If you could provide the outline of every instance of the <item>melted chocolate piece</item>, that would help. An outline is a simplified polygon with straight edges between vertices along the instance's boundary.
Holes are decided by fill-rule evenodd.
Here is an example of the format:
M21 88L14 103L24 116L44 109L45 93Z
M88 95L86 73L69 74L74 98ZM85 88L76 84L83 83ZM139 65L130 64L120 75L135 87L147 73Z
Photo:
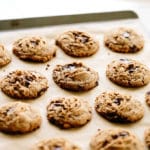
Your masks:
M113 100L113 104L114 102L115 104L120 105L122 100L124 99L121 98L117 98Z
M129 38L130 36L129 32L125 32L122 34L124 38Z
M129 133L125 131L122 132L121 133L120 131L119 136L124 137L129 136Z
M129 64L128 68L128 72L131 73L133 73L135 70L135 66L133 64Z

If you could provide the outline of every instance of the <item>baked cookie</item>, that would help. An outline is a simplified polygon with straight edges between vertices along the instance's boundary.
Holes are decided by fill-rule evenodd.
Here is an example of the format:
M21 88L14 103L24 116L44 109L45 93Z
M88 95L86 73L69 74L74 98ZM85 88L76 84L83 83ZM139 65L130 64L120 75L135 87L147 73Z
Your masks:
M138 34L137 32L132 29L128 28L120 27L121 28L117 28L110 31L104 36L104 42L107 47L112 50L116 52L125 53L134 53L140 51L144 46L144 41L143 36Z
M13 53L18 57L23 60L26 60L36 62L46 62L52 59L56 54L56 48L55 46L51 46L49 45L47 40L45 38L38 36L29 36L31 37L26 37L19 39L15 42L14 41L13 48Z
M78 146L63 138L52 138L54 139L49 139L41 141L34 146L32 150L81 150Z
M16 70L12 72L11 72L6 76L2 79L0 83L1 89L5 94L13 98L22 99L29 99L36 98L42 95L47 90L48 86L48 80L43 76L39 73L34 71Z
M70 31L66 32L62 34L58 37L56 41L56 45L57 45L67 54L74 57L85 57L90 56L94 54L98 51L99 47L99 43L90 35L87 33L79 31Z
M137 137L130 132L126 130L122 129L108 129L106 130L98 130L97 134L92 138L90 144L91 150L144 150L143 144L141 142Z
M145 98L146 103L150 108L150 91L148 91L147 93L146 91Z
M108 120L115 122L124 123L136 122L137 121L141 119L144 115L144 108L140 102L128 95L117 93L119 92L104 92L98 96L95 101L95 110L102 116Z
M144 138L146 145L148 148L149 150L150 148L150 128L147 128L145 131Z
M92 115L92 109L87 101L80 99L76 97L71 97L65 98L61 97L63 98L58 98L52 99L47 107L47 117L50 122L56 125L61 128L67 129L68 128L73 128L82 126L88 123L89 120L90 122Z
M10 55L3 45L0 44L0 67L2 67L6 65L11 62L11 56Z
M31 107L31 105L21 102L12 102L5 104L6 105L0 107L0 131L8 133L25 133L30 132L40 127L41 123L41 118L40 114L35 108Z
M138 61L130 59L118 59L120 60L115 60L108 64L106 71L106 76L113 82L121 86L128 87L140 87L145 85L149 83L150 81L150 72L149 68L145 65L141 63Z
M62 65L57 65L53 71L53 79L57 85L64 89L75 91L86 91L91 89L97 86L98 84L98 73L96 72L92 69L86 66L81 63L73 62L73 63Z

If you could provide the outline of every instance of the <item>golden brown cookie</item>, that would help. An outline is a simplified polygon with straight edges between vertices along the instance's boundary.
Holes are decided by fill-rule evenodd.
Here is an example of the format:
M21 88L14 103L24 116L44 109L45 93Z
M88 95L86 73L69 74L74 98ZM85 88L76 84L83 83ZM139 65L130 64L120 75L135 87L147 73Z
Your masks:
M80 99L76 97L71 97L65 98L62 97L58 98L52 99L47 107L47 117L50 122L58 126L58 127L67 129L68 128L73 128L82 126L86 124L91 120L92 116L92 109L87 101Z
M144 41L143 36L138 34L137 32L132 29L128 28L121 27L119 28L113 29L107 33L106 34L104 38L104 42L107 47L116 52L127 53L134 53L140 51L144 46Z
M78 146L63 138L55 138L51 139L43 140L38 143L34 146L32 150L81 150Z
M150 128L147 128L145 131L144 135L144 139L147 147L148 147L149 150L150 148Z
M114 122L125 123L135 122L143 118L144 114L144 108L141 103L137 100L133 98L129 95L125 94L121 94L117 92L103 92L96 98L95 103L95 108L98 113L105 118L109 120Z
M45 38L38 36L29 36L27 37L26 37L19 39L18 40L14 42L13 47L13 53L18 57L21 59L29 61L40 62L46 62L52 59L56 54L56 48L55 46L51 46L49 45L47 40Z
M74 62L74 63L67 64L63 65L58 65L54 68L53 73L53 79L57 85L61 87L62 88L69 90L76 91L86 91L91 89L97 86L98 85L98 81L99 77L98 78L98 73L92 69L86 66L81 63Z
M41 123L41 118L40 114L37 109L36 109L30 105L22 102L10 102L0 107L0 131L2 131L8 133L25 133L30 132L40 127Z
M66 32L62 34L57 38L56 43L65 53L71 56L76 57L85 57L90 56L96 53L99 48L99 44L92 36L87 33L79 31L70 31Z
M6 65L11 62L11 57L7 50L5 48L1 43L0 46L0 67L2 67Z
M98 132L96 134L91 140L90 144L91 150L144 150L143 144L139 140L135 135L128 131L123 129L108 129L106 130L98 130Z
M36 98L42 95L47 90L48 86L48 80L44 76L39 73L34 71L16 70L12 72L11 72L2 79L1 78L0 86L2 91L7 95L13 98L22 99L29 99Z
M140 62L135 60L129 59L118 59L120 60L115 60L108 64L106 71L106 76L113 82L121 86L128 87L140 87L145 85L149 83L150 81L150 71L148 67Z

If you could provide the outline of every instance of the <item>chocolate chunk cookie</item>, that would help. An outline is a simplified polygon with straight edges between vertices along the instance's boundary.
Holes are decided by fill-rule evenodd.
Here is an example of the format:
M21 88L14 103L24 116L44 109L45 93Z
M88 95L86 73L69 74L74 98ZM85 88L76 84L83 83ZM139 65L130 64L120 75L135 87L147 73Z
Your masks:
M120 60L115 60L108 64L106 71L106 76L113 82L121 86L128 87L140 87L145 85L149 83L150 81L150 72L149 68L145 65L141 63L138 61L130 59L118 59Z
M0 44L0 68L6 65L11 62L11 56L10 55L3 45Z
M81 63L77 63L76 62L72 63L63 65L57 65L53 71L53 79L57 85L61 87L62 88L69 90L76 91L86 91L91 89L97 86L98 84L98 73L96 72L92 69L88 67L87 67Z
M124 123L136 122L137 121L141 119L144 115L144 108L141 103L130 96L129 95L121 94L117 92L104 92L98 96L95 101L95 108L98 113L102 116L108 120L115 122Z
M30 132L40 127L41 123L41 118L40 114L36 109L32 107L28 104L21 102L12 102L5 104L6 105L0 107L0 131L8 133L25 133Z
M110 31L105 35L104 40L105 45L112 50L116 52L127 53L134 53L140 51L144 46L144 40L142 35L140 35L135 31L133 29L120 27L121 28L117 28Z
M34 71L16 70L10 73L2 79L0 83L1 89L5 94L13 98L22 99L29 99L36 98L40 96L47 90L48 86L48 80L43 76L39 73Z
M36 36L32 36L30 37L26 37L19 39L15 42L14 41L13 49L13 53L21 59L30 61L39 62L46 62L53 58L55 56L56 52L56 47L52 46L49 46L49 45L46 39L42 37Z
M123 129L110 129L106 130L99 130L95 136L92 139L90 143L91 150L144 150L143 144L139 140L135 135L128 131Z
M80 148L76 145L67 140L63 138L52 138L54 139L49 139L41 141L34 146L32 150L80 150Z
M146 144L149 150L150 148L150 128L147 128L145 131L144 139Z
M84 32L78 31L70 31L66 32L59 36L56 41L56 44L67 54L74 57L83 57L90 56L97 52L97 51L99 48L99 43L90 35Z
M52 99L47 107L47 117L50 122L58 126L58 127L67 129L68 128L79 127L84 125L88 123L87 122L91 120L92 114L92 109L87 101L80 99L76 97L70 97L66 98L58 98Z

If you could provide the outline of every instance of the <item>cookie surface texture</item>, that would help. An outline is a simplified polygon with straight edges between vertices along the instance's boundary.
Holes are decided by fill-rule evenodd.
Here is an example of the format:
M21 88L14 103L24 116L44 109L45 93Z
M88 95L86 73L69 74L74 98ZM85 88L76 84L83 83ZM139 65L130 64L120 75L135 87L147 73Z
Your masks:
M144 150L143 144L139 140L137 137L130 132L126 130L122 129L108 129L106 130L99 130L95 136L92 139L90 143L91 150Z
M49 45L47 40L45 38L38 36L30 36L26 37L19 39L18 40L14 42L13 47L13 53L18 57L23 60L31 61L36 62L46 62L52 59L56 54L56 47L52 46Z
M2 79L0 83L1 89L5 94L13 98L20 99L29 99L36 98L44 94L48 87L48 80L44 76L37 72L33 71L20 70L16 70L11 72Z
M148 147L149 150L150 148L150 128L147 128L145 131L144 135L144 139L147 147Z
M106 74L107 77L113 82L121 86L128 87L140 87L145 85L149 83L150 81L150 71L148 67L140 62L135 60L129 59L118 59L120 60L115 60L111 62L111 63L107 65Z
M117 92L103 92L96 98L95 103L95 108L98 113L102 116L108 120L113 122L124 123L128 123L135 122L143 118L144 114L144 108L142 104L137 100L133 98L129 95L121 94Z
M144 45L144 41L143 36L139 34L135 31L133 29L121 27L120 28L114 29L110 31L107 33L106 34L104 38L104 42L107 47L113 51L123 53L134 53L139 51L143 49Z
M86 66L81 63L77 63L76 62L72 63L63 65L58 65L54 68L53 73L53 79L57 85L64 89L70 90L73 91L86 91L91 89L97 86L98 85L98 81L99 77L98 78L98 73L92 69Z
M85 57L90 56L94 54L98 51L99 47L99 43L90 35L87 33L79 31L69 31L67 32L66 32L62 34L57 38L56 43L65 53L71 56L76 57Z
M58 98L52 99L47 107L47 117L50 122L61 128L65 128L65 129L69 128L73 128L82 126L86 124L91 120L92 116L92 109L87 101L80 99L76 97L69 97L67 98Z
M32 150L81 150L78 146L63 138L55 138L51 139L45 140L39 142L34 146Z
M0 68L6 65L11 62L11 57L7 50L5 48L1 43L0 45Z
M2 131L8 133L25 133L30 132L40 127L41 123L41 116L39 112L35 108L31 107L31 105L21 102L10 102L0 107L0 131Z

